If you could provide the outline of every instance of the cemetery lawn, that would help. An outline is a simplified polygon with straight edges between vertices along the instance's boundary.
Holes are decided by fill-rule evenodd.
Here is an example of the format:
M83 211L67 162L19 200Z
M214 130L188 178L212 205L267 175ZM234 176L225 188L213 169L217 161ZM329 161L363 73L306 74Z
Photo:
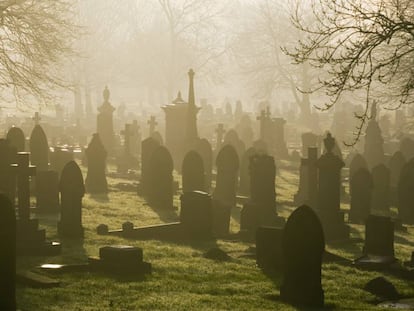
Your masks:
M221 240L192 244L168 243L154 240L138 241L109 236L100 236L96 234L96 227L102 223L107 224L110 229L119 229L124 221L131 221L136 226L164 223L178 220L178 208L170 212L155 211L133 192L120 191L118 187L119 183L134 183L130 180L117 178L108 178L110 192L107 197L103 195L97 196L86 195L84 199L83 220L85 235L83 242L60 240L63 246L61 255L54 257L19 257L17 264L18 271L32 270L61 281L60 287L45 289L36 289L18 285L17 290L18 309L30 311L53 310L239 310L297 310L280 301L279 294L281 275L266 275L257 267L251 251L255 244L228 240ZM75 272L53 273L37 270L36 267L45 263L86 263L88 256L98 256L99 247L112 244L123 244L142 247L144 251L144 260L150 262L153 268L152 274L146 276L144 280L117 279L107 275L85 272ZM385 274L360 270L353 267L334 263L323 264L323 286L325 293L326 310L375 310L376 297L362 289L370 279ZM276 183L279 214L286 217L295 209L292 203L298 184L297 169L293 169L287 165L279 169ZM408 260L414 248L414 228L409 227L407 233L396 232L395 239L396 257L403 261ZM363 242L342 245L328 245L326 249L349 259L354 259L360 256ZM56 231L57 215L39 215L40 226L46 229L48 240L59 240ZM414 297L414 289L412 282L399 279L391 275L385 275L405 297ZM227 252L233 259L229 262L217 262L203 257L204 252L214 247L218 247ZM240 208L233 211L231 229L234 233L238 232ZM362 225L352 225L352 237L364 237ZM180 207L178 194L175 198L175 206ZM348 204L343 204L344 209L349 208Z

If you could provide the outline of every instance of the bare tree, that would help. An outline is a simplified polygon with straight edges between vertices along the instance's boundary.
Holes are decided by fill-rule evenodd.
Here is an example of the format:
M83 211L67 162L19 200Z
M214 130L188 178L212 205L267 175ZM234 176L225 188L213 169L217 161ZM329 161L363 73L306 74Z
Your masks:
M296 27L303 32L305 36L294 48L286 49L287 53L294 58L297 63L309 62L311 66L325 69L326 74L320 77L317 89L324 89L331 99L322 109L328 109L337 103L343 93L359 91L365 92L365 110L355 116L361 120L356 132L357 140L370 116L370 107L376 100L386 102L388 108L395 109L403 105L412 103L414 98L414 1L410 0L310 0L310 6L297 5L292 15L292 19ZM316 22L308 23L302 18L304 9L312 14Z
M288 45L299 39L299 33L292 25L289 19L289 9L285 2L274 0L265 0L258 4L251 5L246 9L249 11L241 28L236 30L237 31L235 43L233 46L233 52L238 62L243 74L247 75L249 83L254 85L256 96L268 101L275 90L283 90L287 89L300 110L302 120L309 121L311 112L309 91L312 86L312 73L307 63L295 64L285 55L281 49L282 46Z
M16 100L21 107L28 104L23 102L25 95L34 96L43 103L51 98L53 88L67 86L60 74L58 65L63 57L73 52L71 46L74 33L74 28L71 17L72 7L70 1L60 0L2 0L0 4L0 85L2 100Z

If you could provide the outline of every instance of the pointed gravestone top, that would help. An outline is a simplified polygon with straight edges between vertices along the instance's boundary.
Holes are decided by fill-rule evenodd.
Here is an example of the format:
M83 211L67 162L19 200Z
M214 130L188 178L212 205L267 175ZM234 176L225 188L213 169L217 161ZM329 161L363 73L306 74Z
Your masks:
M312 209L306 205L302 205L293 212L288 219L284 229L283 240L282 245L284 261L284 279L280 290L281 298L285 301L294 305L310 307L322 307L324 303L324 295L321 283L321 270L322 258L325 248L325 242L323 229L320 221L318 217Z
M38 171L48 171L48 164L49 148L47 138L45 133L43 129L40 125L36 125L33 130L30 137L30 143L31 163L36 166Z
M25 136L22 130L22 129L12 126L9 130L6 137L9 141L12 146L15 147L17 152L23 152L25 149Z
M110 93L110 92L107 86L105 86L105 88L103 92L103 96L104 100L105 103L109 101Z
M234 147L233 146L228 144L223 147L218 154L216 160L216 167L224 171L229 171L238 170L239 166L239 159L236 151Z
M69 193L74 196L84 196L85 190L82 173L78 165L75 161L69 161L64 167L61 174L60 182L59 187L61 192Z
M333 149L335 146L335 140L332 136L330 132L329 133L328 131L327 136L324 140L325 150L326 148L327 153L332 153Z

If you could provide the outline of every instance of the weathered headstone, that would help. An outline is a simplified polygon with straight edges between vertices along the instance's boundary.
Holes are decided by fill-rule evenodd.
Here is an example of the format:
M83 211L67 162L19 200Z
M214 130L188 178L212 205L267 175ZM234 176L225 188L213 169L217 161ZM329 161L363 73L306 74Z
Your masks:
M304 158L308 158L308 148L313 147L318 147L319 144L317 135L311 132L305 132L307 133L303 133L301 137L302 139L302 157Z
M47 138L45 133L40 125L36 125L33 130L31 134L30 139L31 164L36 166L38 172L41 171L48 171L49 155L49 148Z
M318 160L316 164L318 168L319 177L318 184L318 214L321 220L324 230L326 240L339 240L348 239L350 229L344 222L344 215L340 208L341 171L344 166L344 162L332 152L335 142L335 140L329 132L324 140L326 152Z
M205 191L205 180L203 159L201 158L200 154L195 151L190 151L185 155L182 165L182 189L184 193L188 192L197 191Z
M85 152L88 160L88 169L86 178L85 183L86 191L93 194L108 193L108 188L105 171L106 171L106 161L107 153L105 148L100 139L99 134L95 133Z
M14 126L10 128L7 134L6 139L10 141L10 144L16 148L16 152L21 152L25 151L25 140L26 142L25 136L23 132L20 128Z
M259 267L265 271L269 270L278 271L283 268L282 241L283 237L283 228L272 227L262 226L257 228L256 235L256 262Z
M172 174L174 166L173 165L173 160L167 148L163 146L159 146L159 147L155 149L151 156L149 163L149 176L148 199L149 203L155 207L165 209L173 209L173 176Z
M255 155L250 158L249 172L250 174L250 187L251 193L250 198L250 202L244 204L240 218L240 230L248 235L253 235L259 226L278 226L283 225L284 221L283 219L277 216L276 207L276 197L275 186L276 168L273 157L268 155Z
M200 191L192 191L186 192L181 196L181 202L180 221L184 231L193 239L206 238L212 237L213 221L213 213L211 196L207 193Z
M143 195L147 195L148 193L149 181L151 173L150 168L150 160L154 151L160 146L159 142L154 139L150 137L142 141L141 156L141 174L140 189L139 193Z
M371 205L371 210L387 214L389 214L390 210L390 172L388 168L383 164L375 166L372 170L373 185L374 185L373 189Z
M196 142L194 150L198 152L199 153L203 160L204 167L205 183L205 189L208 193L210 191L212 179L213 154L212 148L211 145L207 139L200 139Z
M378 123L376 119L377 114L377 110L376 103L372 103L371 118L368 123L366 130L365 142L364 149L364 156L367 162L369 168L373 169L372 168L380 164L384 163L385 160L384 155L384 141L382 135L381 130Z
M16 310L16 297L15 293L16 283L16 223L15 212L13 206L8 198L2 194L0 194L0 243L1 247L0 258L0 276L1 274L0 283L0 310Z
M58 224L58 231L60 235L73 238L78 238L83 236L82 217L82 199L85 192L85 188L82 173L79 167L75 161L70 161L65 166L62 173L59 185L59 188L61 196L61 216L60 221Z
M413 204L414 200L414 160L412 159L404 165L401 171L400 177L398 185L398 213L403 223L414 224L414 208Z
M250 174L249 172L250 158L257 153L255 147L251 147L245 151L241 159L240 172L239 186L238 193L245 196L250 196Z
M38 171L36 174L36 206L38 212L57 212L59 205L59 177L58 172L54 171Z
M398 151L393 154L393 155L389 161L388 166L390 170L390 201L391 205L397 206L398 205L397 198L398 198L397 191L401 172L406 162L406 161L402 153L403 152Z
M113 152L115 139L114 135L113 120L113 113L115 109L109 101L110 92L107 86L106 86L103 92L103 97L104 101L102 105L98 109L99 112L97 116L97 132L104 147L107 153L112 154Z
M55 147L54 146L54 150L50 157L50 169L59 173L59 177L63 169L66 164L74 159L74 151L63 147L57 147L59 146Z
M354 174L350 183L351 189L351 199L349 217L349 221L357 223L364 223L370 213L373 186L373 180L370 172L365 168L361 168Z
M317 188L318 182L318 170L316 165L317 159L318 149L315 147L309 147L307 152L308 158L303 158L301 159L299 187L298 191L294 197L294 202L299 205L306 204L316 209L317 203L317 198L318 192Z
M12 202L14 202L15 194L15 178L11 171L10 165L16 160L16 150L10 143L7 139L0 139L0 192L5 194Z
M283 270L283 281L280 290L281 299L293 305L305 307L322 307L324 304L324 294L321 282L321 272L322 258L325 248L324 232L318 217L310 207L303 205L295 210L288 219L284 229L282 246L284 267Z

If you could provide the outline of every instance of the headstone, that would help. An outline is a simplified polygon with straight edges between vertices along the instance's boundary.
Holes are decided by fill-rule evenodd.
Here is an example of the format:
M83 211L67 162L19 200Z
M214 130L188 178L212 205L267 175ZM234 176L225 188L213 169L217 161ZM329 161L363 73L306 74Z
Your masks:
M185 231L191 239L208 238L212 237L213 221L213 213L211 196L207 193L200 191L192 191L186 192L181 196L181 202L180 221Z
M141 156L141 175L140 188L140 192L143 196L148 194L149 181L151 172L150 169L150 160L154 151L160 146L159 142L154 139L150 137L142 141Z
M162 146L160 146L155 149L150 158L149 165L149 176L148 197L148 201L153 207L164 209L173 209L173 177L172 173L174 168L173 164L173 160L167 148Z
M226 131L224 129L224 125L223 123L219 123L218 126L215 131L216 131L217 136L216 139L216 151L218 152L222 147L224 135Z
M238 193L245 196L250 196L250 174L249 172L250 158L257 153L254 147L251 147L245 151L241 159L240 172L240 177L239 184Z
M105 154L107 153L112 154L114 150L115 137L114 136L113 117L113 113L115 109L109 101L110 92L107 86L106 86L103 92L103 97L104 101L102 105L98 109L99 112L97 116L97 134L99 134L100 139L103 145L105 150Z
M59 205L59 177L58 172L54 171L38 171L36 174L36 206L38 212L57 212Z
M231 207L235 206L236 202L236 193L237 181L239 165L239 159L236 151L234 147L230 145L225 145L220 151L217 156L216 161L217 172L216 183L216 187L214 191L213 198L219 201L223 204L227 206Z
M240 218L240 230L248 235L253 235L259 226L278 226L283 225L284 220L277 216L276 207L276 195L275 188L276 168L273 157L268 155L256 155L250 158L249 172L250 174L250 187L251 193L250 198L250 202L244 204Z
M40 125L36 125L33 130L31 134L30 140L31 164L36 166L38 172L41 171L48 171L49 153L49 148L47 139L45 133Z
M324 293L321 282L321 272L322 258L325 248L324 232L318 217L310 207L303 205L295 210L288 219L284 229L282 247L284 268L283 269L283 279L280 291L280 295L282 300L296 306L318 308L323 307L324 303Z
M308 156L308 159L303 158L301 159L299 187L298 192L295 194L294 199L295 204L301 205L306 204L314 208L318 207L317 206L318 186L318 170L316 165L317 159L318 149L315 147L309 147L307 152Z
M370 172L365 168L361 168L354 174L350 183L351 189L351 199L349 217L349 221L357 223L364 223L370 213L373 186L373 180Z
M388 168L383 164L374 167L372 170L373 185L374 185L373 189L371 206L371 210L382 213L388 215L390 211L390 172Z
M262 269L266 271L280 271L283 267L282 243L283 235L283 228L261 226L257 228L256 235L256 262L258 266Z
M396 206L398 206L398 204L397 197L398 199L397 190L401 172L406 162L406 161L402 153L403 152L398 151L393 154L393 155L390 160L389 159L388 165L390 172L390 201L391 205Z
M365 142L364 149L364 156L367 162L369 168L372 168L380 164L384 163L385 159L384 158L384 141L382 135L381 130L378 123L376 119L377 115L377 110L376 103L372 103L371 118L368 122L366 130Z
M319 143L318 142L318 136L315 134L311 132L305 132L307 133L303 133L301 137L302 139L302 154L303 158L307 158L308 156L307 152L309 147L318 147Z
M138 169L138 162L137 158L133 155L131 148L131 142L133 138L134 134L132 131L132 125L130 124L125 124L125 128L124 129L121 133L124 137L124 149L122 154L118 157L117 162L117 169L118 173L127 173L129 169Z
M414 140L408 137L404 137L401 141L400 146L400 150L407 161L411 160L414 156Z
M88 169L86 178L85 183L86 190L88 193L95 194L108 193L108 188L105 171L106 171L106 161L107 153L104 146L101 141L99 133L95 133L85 152L88 160Z
M191 151L186 154L182 166L182 187L183 193L195 191L205 191L205 180L203 160L200 155L200 154L195 151Z
M406 163L401 171L400 177L398 185L398 213L403 223L414 224L414 208L413 204L414 200L414 160L410 160L410 161Z
M149 135L147 136L151 137L156 130L156 126L159 124L156 122L156 120L155 116L151 116L149 120L148 119L147 123L149 126Z
M333 154L332 150L335 144L335 140L329 132L324 140L326 152L318 160L316 164L318 168L319 179L318 182L318 214L321 220L324 230L326 241L348 239L350 229L344 222L344 215L340 208L341 171L344 166L344 162L337 156Z
M74 159L74 151L63 147L54 147L54 150L50 157L50 169L59 173L59 177L63 169L66 164Z
M73 238L78 238L83 236L82 217L82 199L85 192L85 188L82 173L79 167L75 161L70 161L65 166L62 173L59 185L59 188L61 196L61 216L60 221L58 224L58 231L60 235Z
M207 139L201 139L196 142L194 150L195 149L199 154L202 157L204 166L205 184L205 189L208 193L210 191L212 179L213 154L212 148L211 145Z
M25 136L23 132L20 128L12 126L9 130L7 134L6 139L9 140L10 144L14 147L16 148L16 152L21 152L25 151L25 140L26 142Z
M16 154L16 150L10 143L7 139L0 139L0 192L4 194L8 197L10 201L14 203L15 193L16 188L14 175L12 174L10 165L15 162L17 153Z
M2 194L0 194L0 243L1 247L0 258L0 276L1 274L0 282L0 310L16 310L16 295L15 291L16 285L16 223L15 212L13 206L8 198Z

